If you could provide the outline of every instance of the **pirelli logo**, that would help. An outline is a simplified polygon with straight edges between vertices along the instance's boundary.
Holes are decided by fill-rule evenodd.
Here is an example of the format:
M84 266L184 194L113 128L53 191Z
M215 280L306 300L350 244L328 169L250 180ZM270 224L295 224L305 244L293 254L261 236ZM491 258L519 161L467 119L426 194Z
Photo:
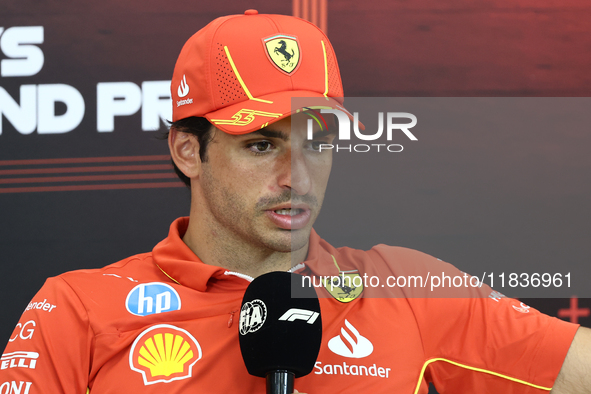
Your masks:
M11 368L22 368L35 369L39 353L36 352L20 351L10 353L6 353L1 356L0 363L0 370L3 370Z

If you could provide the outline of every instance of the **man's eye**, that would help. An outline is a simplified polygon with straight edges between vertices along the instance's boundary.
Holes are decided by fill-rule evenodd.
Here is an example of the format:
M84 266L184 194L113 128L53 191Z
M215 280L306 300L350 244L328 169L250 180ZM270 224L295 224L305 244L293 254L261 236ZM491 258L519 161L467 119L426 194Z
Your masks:
M324 141L310 141L310 148L314 151L320 151L321 144L322 145L327 143Z
M250 149L256 153L260 153L267 152L271 150L273 146L270 142L266 141L261 141L250 144Z

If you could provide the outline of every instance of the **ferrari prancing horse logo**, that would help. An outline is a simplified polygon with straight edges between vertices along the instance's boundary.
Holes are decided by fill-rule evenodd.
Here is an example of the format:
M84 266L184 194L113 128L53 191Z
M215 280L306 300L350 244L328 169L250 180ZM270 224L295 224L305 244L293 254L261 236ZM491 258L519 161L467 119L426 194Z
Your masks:
M300 49L297 41L297 37L285 35L274 35L274 36L263 39L266 48L267 54L272 63L276 66L283 72L289 75L297 69L300 61Z
M344 303L348 303L354 300L360 296L364 290L363 279L357 270L353 271L340 271L338 276L323 279L323 284L326 290L338 301Z

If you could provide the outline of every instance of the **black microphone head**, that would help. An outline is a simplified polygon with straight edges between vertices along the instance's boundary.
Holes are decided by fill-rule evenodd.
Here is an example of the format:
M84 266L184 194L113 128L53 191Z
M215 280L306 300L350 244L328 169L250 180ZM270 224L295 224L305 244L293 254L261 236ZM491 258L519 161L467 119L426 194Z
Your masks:
M320 349L322 334L322 326L319 302L314 288L302 286L302 276L285 272L270 272L254 279L248 287L243 298L240 314L239 337L241 352L248 371L251 375L265 377L269 371L286 370L294 373L296 378L309 374L313 369ZM299 298L292 298L292 284L295 294Z

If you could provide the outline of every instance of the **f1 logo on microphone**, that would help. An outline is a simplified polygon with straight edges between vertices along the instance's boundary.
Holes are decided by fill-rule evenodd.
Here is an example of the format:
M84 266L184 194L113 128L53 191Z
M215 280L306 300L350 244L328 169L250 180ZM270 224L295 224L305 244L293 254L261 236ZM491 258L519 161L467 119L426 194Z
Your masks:
M302 320L307 321L308 324L313 324L319 316L318 312L295 308L291 308L281 316L278 320L283 321L287 321Z

